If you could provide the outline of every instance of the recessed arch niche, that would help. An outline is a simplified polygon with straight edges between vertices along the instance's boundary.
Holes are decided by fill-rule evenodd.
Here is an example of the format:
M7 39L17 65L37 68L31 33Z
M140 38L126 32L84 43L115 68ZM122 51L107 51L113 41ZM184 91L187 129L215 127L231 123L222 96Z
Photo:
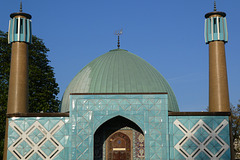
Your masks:
M94 160L101 160L105 159L110 160L118 160L122 159L127 160L131 160L135 158L136 157L142 157L144 160L144 134L142 130L137 124L130 120L122 116L117 116L108 120L98 127L98 128L94 134Z

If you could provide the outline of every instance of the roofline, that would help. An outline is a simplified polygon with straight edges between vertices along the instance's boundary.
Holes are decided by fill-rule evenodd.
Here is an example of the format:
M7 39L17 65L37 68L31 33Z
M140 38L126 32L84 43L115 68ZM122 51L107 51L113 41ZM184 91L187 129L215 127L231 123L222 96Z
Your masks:
M223 17L226 17L226 13L225 12L215 11L214 12L210 12L206 14L205 13L205 18L208 18L213 15L219 15Z
M229 112L168 112L168 115L171 116L231 116L231 113Z
M142 92L138 93L139 92L132 92L134 93L128 92L130 93L70 93L70 95L124 95L135 94L139 94L139 95L143 94L141 95L146 94L169 94L166 92L144 92L146 93Z
M69 117L69 113L8 113L10 114L6 114L7 118L18 117Z

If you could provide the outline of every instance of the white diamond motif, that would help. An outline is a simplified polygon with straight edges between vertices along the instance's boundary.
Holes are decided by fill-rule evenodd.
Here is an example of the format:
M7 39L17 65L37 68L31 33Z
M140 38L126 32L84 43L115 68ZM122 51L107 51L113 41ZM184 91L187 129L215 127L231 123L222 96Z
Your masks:
M209 158L213 160L217 160L226 152L229 147L227 143L218 136L218 135L227 124L228 126L228 121L224 119L216 128L215 130L212 130L204 121L200 119L189 131L179 120L175 120L174 123L185 135L185 136L173 147L187 159L185 160L194 160L197 155L201 153L201 151L205 153ZM201 143L194 135L199 128L201 128L201 127L209 134L207 138ZM192 152L191 156L186 150L184 150L183 146L189 139L193 141L198 147ZM207 147L207 145L213 140L214 140L218 142L221 146L221 148L217 153L213 154Z
M31 158L34 154L35 153L39 155L42 159L50 160L55 158L57 155L57 154L61 152L64 148L53 136L64 124L64 122L62 121L60 121L49 131L42 126L38 121L34 122L25 132L12 121L9 125L16 131L19 136L19 138L7 149L18 159L25 159L27 160ZM30 134L37 128L44 136L41 140L37 142L37 144L32 140ZM23 155L18 152L17 148L24 140L31 148L27 153ZM55 148L51 153L47 154L40 148L48 141L50 141L55 147Z

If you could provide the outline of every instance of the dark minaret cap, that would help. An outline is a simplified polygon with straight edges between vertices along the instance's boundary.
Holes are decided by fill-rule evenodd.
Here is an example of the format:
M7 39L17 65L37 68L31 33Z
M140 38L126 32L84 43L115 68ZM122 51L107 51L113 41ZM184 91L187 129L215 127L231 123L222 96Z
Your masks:
M223 17L226 17L226 13L224 12L217 11L216 6L216 1L214 1L214 11L212 12L208 12L210 13L205 14L205 18L208 18L212 15L217 15L215 14L220 15Z
M22 0L20 3L20 8L19 12L17 12L10 14L11 19L12 18L19 15L26 17L27 19L31 19L32 17L30 14L22 12Z

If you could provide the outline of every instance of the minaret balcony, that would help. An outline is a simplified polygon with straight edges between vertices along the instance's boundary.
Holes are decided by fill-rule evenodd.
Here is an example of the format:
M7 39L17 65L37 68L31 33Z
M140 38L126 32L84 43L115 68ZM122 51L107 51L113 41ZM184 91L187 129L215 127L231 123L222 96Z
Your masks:
M22 42L31 43L32 37L31 20L26 18L16 17L15 17L10 20L9 21L8 39L8 43L17 42Z
M206 19L205 20L205 43L207 43L207 44L212 41L224 41L226 44L228 40L227 24L226 19L225 17L221 17L215 16L217 17L210 17Z

